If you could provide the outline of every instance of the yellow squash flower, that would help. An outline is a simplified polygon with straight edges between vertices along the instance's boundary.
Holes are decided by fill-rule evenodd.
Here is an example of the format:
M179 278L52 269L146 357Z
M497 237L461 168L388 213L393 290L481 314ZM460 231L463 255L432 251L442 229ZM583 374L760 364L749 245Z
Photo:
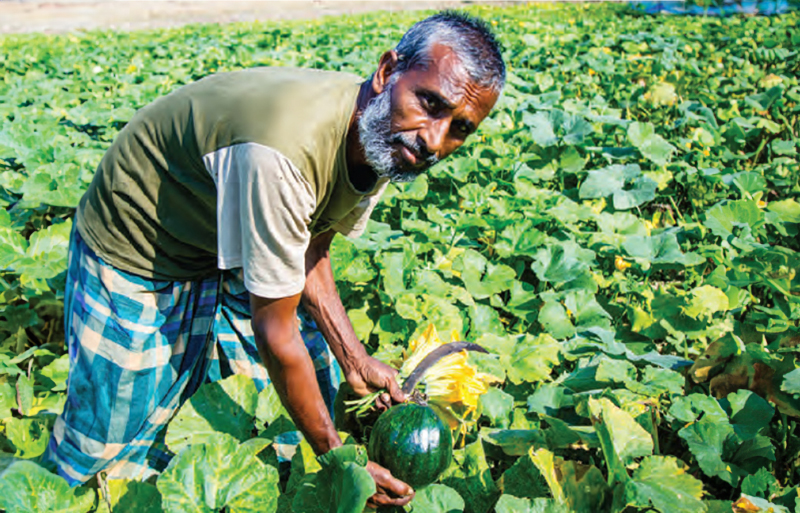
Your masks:
M428 405L454 430L460 428L463 432L469 424L476 421L478 402L481 395L486 392L491 384L497 382L497 378L488 374L482 373L469 363L467 351L462 351L442 358L428 370L421 381ZM438 334L434 326L430 324L418 338L409 344L409 353L400 370L400 376L405 379L431 351L445 344ZM452 331L449 342L461 340L458 332Z

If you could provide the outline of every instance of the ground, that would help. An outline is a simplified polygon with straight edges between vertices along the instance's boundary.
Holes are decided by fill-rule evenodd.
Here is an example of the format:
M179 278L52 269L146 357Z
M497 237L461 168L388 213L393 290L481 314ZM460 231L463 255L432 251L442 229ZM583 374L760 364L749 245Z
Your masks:
M76 30L101 28L129 30L168 27L191 23L221 23L239 21L294 19L306 19L329 15L357 13L375 10L397 10L457 7L477 2L461 0L417 1L391 1L373 0L351 1L314 0L280 1L217 1L213 0L197 1L64 0L53 0L48 2L21 0L0 0L0 33L35 32L58 33ZM518 3L514 2L492 2L497 3Z

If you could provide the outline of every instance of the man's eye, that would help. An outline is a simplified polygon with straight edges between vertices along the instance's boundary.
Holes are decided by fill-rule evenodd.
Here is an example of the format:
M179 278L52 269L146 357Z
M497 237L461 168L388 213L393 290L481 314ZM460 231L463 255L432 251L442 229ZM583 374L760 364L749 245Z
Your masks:
M464 138L468 136L470 132L466 124L462 123L454 123L453 128L456 134L461 137Z
M440 110L441 104L437 98L425 94L422 98L424 104L427 109L433 112Z

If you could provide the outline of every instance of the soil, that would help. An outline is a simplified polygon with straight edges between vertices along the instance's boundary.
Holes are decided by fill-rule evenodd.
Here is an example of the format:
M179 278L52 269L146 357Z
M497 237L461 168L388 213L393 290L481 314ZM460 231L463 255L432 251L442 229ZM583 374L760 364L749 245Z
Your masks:
M23 0L0 0L0 34L27 32L60 33L79 30L108 29L130 30L171 27L191 23L224 23L242 21L298 19L308 19L331 15L352 14L378 10L394 11L403 10L456 8L475 3L489 3L463 0L422 1L418 0L395 1L391 0L339 1L330 0L262 1L171 0L167 1L96 0L52 0L47 2ZM515 2L491 2L496 3L519 3Z

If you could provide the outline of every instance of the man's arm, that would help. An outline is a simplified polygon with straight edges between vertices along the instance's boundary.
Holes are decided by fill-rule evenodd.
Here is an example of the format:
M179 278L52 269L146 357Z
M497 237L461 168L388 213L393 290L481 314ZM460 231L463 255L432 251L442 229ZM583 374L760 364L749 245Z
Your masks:
M297 324L296 310L301 294L285 298L273 299L264 298L250 294L253 328L258 351L280 398L297 426L304 435L316 454L323 454L331 449L342 445L326 407L317 383L314 366L299 332ZM376 484L377 493L370 498L369 506L404 506L413 498L413 490L406 484L392 477L389 471L370 461L366 467Z
M303 304L314 319L342 368L346 380L357 394L362 396L377 390L385 389L389 392L379 399L379 406L389 407L392 401L401 403L406 399L396 381L396 370L369 356L355 333L337 292L329 256L329 248L335 232L329 231L313 238L306 253L306 282L302 297Z
M298 330L296 310L301 294L285 298L275 299L262 298L251 294L252 320L258 351L268 371L270 378L284 405L299 429L303 433L316 454L323 454L331 449L342 445L326 407L316 380L316 375L313 363Z

